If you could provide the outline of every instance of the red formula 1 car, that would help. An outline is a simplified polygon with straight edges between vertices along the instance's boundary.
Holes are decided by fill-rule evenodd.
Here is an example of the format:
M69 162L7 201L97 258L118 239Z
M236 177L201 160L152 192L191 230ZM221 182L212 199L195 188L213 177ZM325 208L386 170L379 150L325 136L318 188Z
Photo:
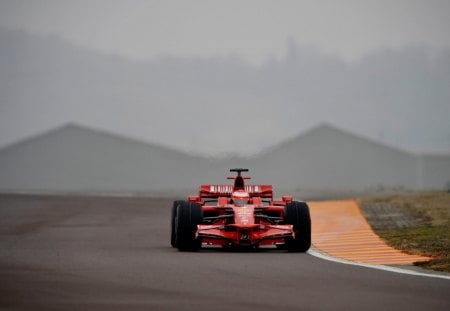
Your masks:
M187 201L175 201L172 208L171 229L171 245L181 251L195 251L204 246L210 246L242 248L256 248L260 246L274 246L296 252L306 252L311 246L311 223L308 205L304 202L293 201L292 195L283 195L281 200L277 201L273 199L272 185L246 185L244 181L251 178L241 176L241 172L247 172L248 169L235 168L229 171L238 173L236 177L227 177L234 180L234 184L224 185L201 185L199 195L190 195Z

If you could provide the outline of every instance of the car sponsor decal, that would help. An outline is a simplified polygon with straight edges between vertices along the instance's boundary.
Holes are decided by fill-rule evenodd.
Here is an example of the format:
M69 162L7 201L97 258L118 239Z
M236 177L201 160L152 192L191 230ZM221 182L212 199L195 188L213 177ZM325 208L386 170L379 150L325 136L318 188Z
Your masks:
M209 193L232 193L233 191L233 186L231 185L210 185ZM260 193L261 191L261 187L258 185L246 185L245 188L245 192L252 193Z

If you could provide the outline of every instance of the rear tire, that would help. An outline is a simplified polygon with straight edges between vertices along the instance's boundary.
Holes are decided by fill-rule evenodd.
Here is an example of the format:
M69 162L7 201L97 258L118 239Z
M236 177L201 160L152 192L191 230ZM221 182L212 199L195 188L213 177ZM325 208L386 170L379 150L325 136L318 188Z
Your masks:
M177 248L181 251L196 251L200 248L201 244L201 240L195 238L195 234L197 229L197 225L201 223L203 216L202 205L185 201L180 201L177 208L177 213L175 219L175 243Z
M175 227L175 221L177 214L177 209L179 204L184 201L182 201L178 200L173 202L171 213L171 246L175 248L176 246Z
M295 234L295 238L288 239L286 243L288 251L293 252L306 252L310 248L311 244L311 220L308 205L304 202L300 202L294 201L285 205L285 217L286 223L294 225L293 226Z

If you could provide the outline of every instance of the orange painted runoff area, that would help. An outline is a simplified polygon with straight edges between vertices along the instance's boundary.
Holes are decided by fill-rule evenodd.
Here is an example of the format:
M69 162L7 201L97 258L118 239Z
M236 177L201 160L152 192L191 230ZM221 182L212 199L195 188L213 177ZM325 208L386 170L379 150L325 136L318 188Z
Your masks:
M310 208L312 223L312 242L315 248L332 256L352 261L374 264L411 264L416 261L425 261L432 258L422 256L406 254L389 246L377 235L373 231L365 218L362 214L358 204L355 200L344 200L340 201L307 202Z

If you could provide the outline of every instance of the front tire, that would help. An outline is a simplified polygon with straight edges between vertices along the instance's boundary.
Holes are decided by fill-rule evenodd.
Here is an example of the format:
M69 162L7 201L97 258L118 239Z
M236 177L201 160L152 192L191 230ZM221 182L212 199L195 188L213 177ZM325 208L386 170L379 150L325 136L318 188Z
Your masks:
M288 251L293 252L306 252L310 248L311 244L311 220L308 205L304 202L300 202L295 201L286 204L285 209L285 217L286 223L294 225L293 226L295 234L295 238L288 239L286 242Z
M176 246L175 227L175 221L177 214L177 209L179 204L184 201L177 200L173 202L171 213L171 246L175 248Z
M197 225L201 223L203 216L202 205L185 201L181 201L178 205L177 210L175 221L175 243L178 250L183 251L195 251L199 249L201 245L201 240L195 238L195 234L197 229Z

